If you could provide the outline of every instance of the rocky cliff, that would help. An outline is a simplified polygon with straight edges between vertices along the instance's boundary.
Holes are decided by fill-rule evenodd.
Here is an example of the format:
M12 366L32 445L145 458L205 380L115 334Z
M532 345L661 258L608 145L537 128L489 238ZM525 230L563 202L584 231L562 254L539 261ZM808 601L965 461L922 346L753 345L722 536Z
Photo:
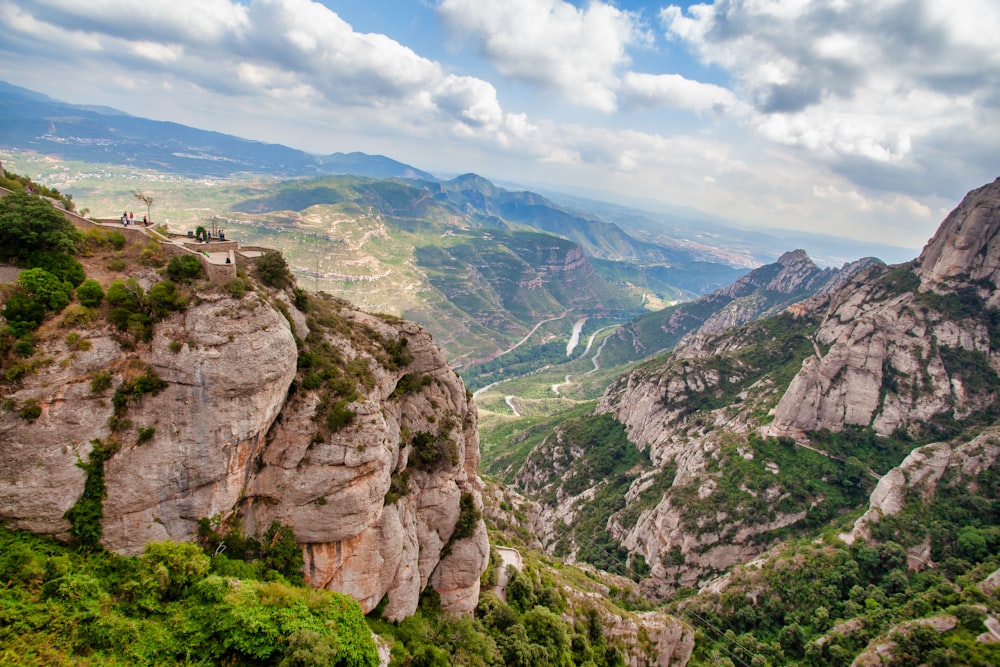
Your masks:
M606 358L615 362L639 359L675 347L687 334L712 333L781 312L790 305L812 296L827 294L842 285L855 274L870 266L883 264L875 258L867 258L846 264L839 269L820 269L802 249L785 253L774 263L757 268L728 286L705 295L696 300L643 316L623 327L609 339L603 354Z
M891 268L868 262L840 285L789 307L784 314L734 328L704 329L682 340L670 355L643 365L611 385L601 400L597 412L611 414L624 425L631 443L648 455L653 467L636 476L625 496L626 508L609 517L607 528L632 557L640 555L651 567L648 591L661 595L705 580L706 576L755 557L790 526L805 526L853 506L867 496L872 480L897 465L914 446L954 435L972 426L993 423L998 415L997 390L1000 385L1000 319L997 267L1000 262L1000 180L973 191L948 217L916 261Z
M156 324L151 342L136 344L100 319L51 322L36 335L36 360L15 384L4 386L0 430L0 517L8 526L67 538L72 527L65 514L81 497L88 474L82 466L96 449L114 452L104 464L103 546L120 553L136 554L151 540L193 540L203 517L259 535L275 520L292 527L304 551L306 579L313 584L349 593L369 612L385 597L385 616L397 620L415 611L420 591L429 585L440 593L443 607L456 613L473 610L490 549L482 520L475 408L463 385L426 333L413 323L361 313L344 303L316 296L305 314L296 309L286 292L257 290L240 295L203 285L187 309ZM146 269L140 280L148 288L157 275ZM37 408L37 416L25 418L23 406Z
M840 431L846 426L870 427L884 436L901 430L917 436L939 430L944 422L967 419L978 413L992 411L995 400L991 385L1000 364L997 342L998 264L1000 260L1000 180L972 191L946 219L915 262L881 272L873 270L835 294L825 306L821 325L816 333L817 354L809 357L776 407L768 433L804 439L808 432L821 430Z

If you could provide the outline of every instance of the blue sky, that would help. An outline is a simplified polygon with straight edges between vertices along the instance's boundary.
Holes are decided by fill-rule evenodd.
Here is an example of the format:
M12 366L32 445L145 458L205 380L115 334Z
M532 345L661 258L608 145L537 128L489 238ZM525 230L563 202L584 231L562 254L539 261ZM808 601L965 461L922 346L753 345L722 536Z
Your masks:
M695 208L739 223L826 233L919 248L965 192L999 176L1000 159L1000 4L993 0L726 0L702 3L576 0L138 0L0 0L0 79L70 102L113 106L132 114L173 121L321 153L356 150L384 154L439 174L475 172L497 180L627 202L651 202Z

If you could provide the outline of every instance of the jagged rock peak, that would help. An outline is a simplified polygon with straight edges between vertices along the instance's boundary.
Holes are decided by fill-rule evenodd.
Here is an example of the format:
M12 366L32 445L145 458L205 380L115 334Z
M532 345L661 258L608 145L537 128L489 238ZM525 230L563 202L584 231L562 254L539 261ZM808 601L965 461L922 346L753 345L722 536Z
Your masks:
M1000 286L1000 177L993 182L969 192L959 205L950 213L924 248L917 262L917 271L923 279L937 282L959 276L967 276L971 280L989 280L996 286Z
M814 264L804 249L797 249L795 250L786 252L778 258L777 263L787 267L790 266L803 263Z

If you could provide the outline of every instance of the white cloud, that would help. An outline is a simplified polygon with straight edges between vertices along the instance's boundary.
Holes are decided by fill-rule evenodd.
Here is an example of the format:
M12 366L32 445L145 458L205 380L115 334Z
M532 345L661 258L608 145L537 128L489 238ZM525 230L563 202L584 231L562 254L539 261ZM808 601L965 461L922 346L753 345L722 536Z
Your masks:
M615 111L617 105L615 91L618 84L618 70L629 64L628 47L645 39L635 16L606 3L592 2L580 9L563 0L441 0L437 6L437 13L455 34L475 40L483 53L503 75L557 91L575 104L607 112Z
M92 0L86 4L71 0L35 0L29 4L0 0L0 31L22 43L59 50L62 57L71 59L74 49L105 60L103 67L128 69L130 80L176 80L222 95L282 97L313 101L316 111L332 105L392 109L417 116L409 121L444 122L465 133L501 127L504 115L492 85L485 81L446 73L441 66L382 34L359 33L330 9L312 0L253 0L248 5L232 0Z
M927 192L934 180L954 180L955 175L939 168L949 135L956 143L971 132L995 139L1000 122L996 108L1000 93L1000 42L993 37L1000 32L1000 4L984 0L957 3L944 0L800 0L765 2L753 0L718 0L713 4L694 5L686 11L671 5L659 13L669 38L682 40L706 64L720 66L731 75L736 95L754 105L757 112L749 125L770 140L802 151L860 182L872 175L871 165L890 165L895 172L883 169L878 182L868 180L868 187ZM968 163L961 178L978 178L982 168Z
M641 52L643 72L629 58L651 44L639 16L618 9L610 0L572 3L562 0L439 0L432 8L456 35L470 41L504 77L537 87L554 119L506 112L496 87L483 76L466 76L473 66L436 60L386 35L362 32L319 3L299 0L0 0L0 78L71 101L108 104L128 111L321 152L343 150L381 151L426 169L477 171L495 178L584 186L691 206L747 222L843 231L855 236L896 240L893 234L920 234L926 210L955 203L952 197L982 183L982 171L995 171L1000 142L1000 55L990 36L1000 30L996 2L931 3L914 0L842 0L838 2L729 0L660 13L667 36L728 76L713 84L677 72L655 47ZM917 246L926 236L906 239Z
M643 109L666 107L686 109L698 112L715 111L741 111L745 107L730 90L717 85L698 82L676 74L650 74L630 72L624 76L619 92L622 99L631 107Z

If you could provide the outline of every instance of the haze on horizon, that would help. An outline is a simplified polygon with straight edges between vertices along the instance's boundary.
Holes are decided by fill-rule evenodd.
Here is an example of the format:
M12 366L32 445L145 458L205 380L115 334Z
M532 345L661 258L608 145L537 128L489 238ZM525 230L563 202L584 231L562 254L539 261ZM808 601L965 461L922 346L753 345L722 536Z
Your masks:
M565 0L170 0L0 0L0 79L73 103L108 105L138 116L177 122L320 153L359 151L384 154L436 173L476 172L494 180L533 184L626 203L645 200L692 208L738 223L791 229L919 248L966 192L1000 175L1000 4L989 0L717 0L713 4Z

